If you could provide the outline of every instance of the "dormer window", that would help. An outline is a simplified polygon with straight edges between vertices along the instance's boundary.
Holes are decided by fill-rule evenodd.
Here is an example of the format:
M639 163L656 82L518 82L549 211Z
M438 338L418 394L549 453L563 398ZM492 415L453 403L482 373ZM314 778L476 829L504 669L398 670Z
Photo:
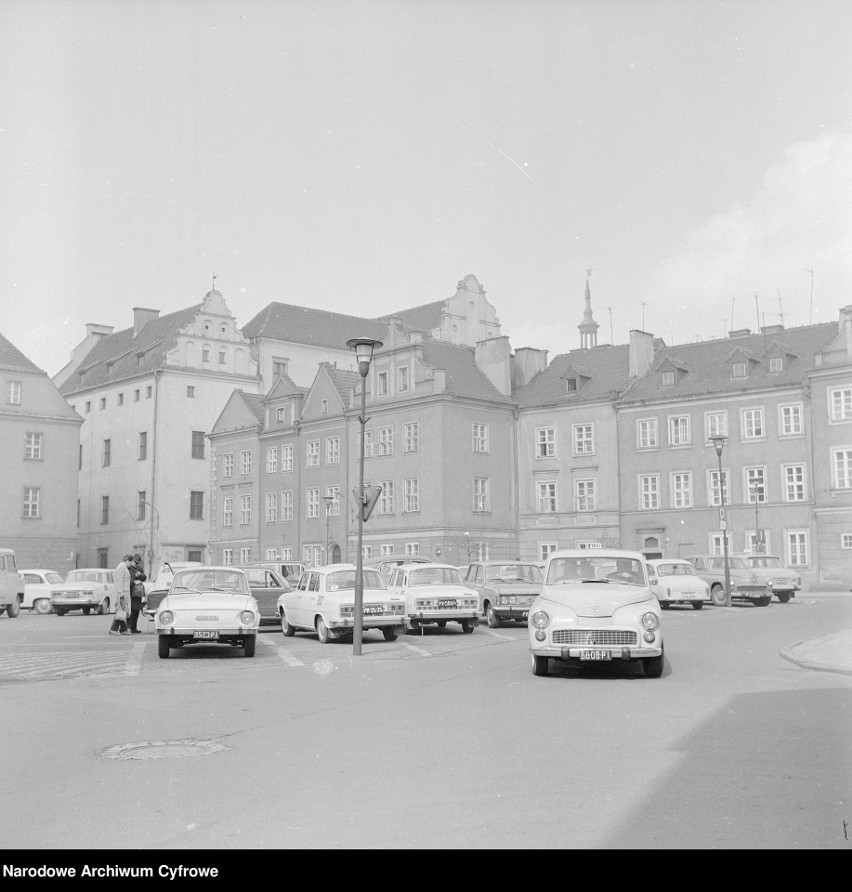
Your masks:
M732 366L732 378L743 378L747 377L747 362L734 362Z
M783 371L783 357L771 357L769 360L769 373L779 373Z
M137 363L137 367L140 367L144 365L145 357L144 352L136 354Z
M328 415L328 399L321 399L321 415Z
M662 386L670 387L675 385L675 375L674 371L663 371L661 374L661 382Z
M576 378L565 378L566 390L569 392L575 392L577 389L577 382Z
M114 362L109 362L107 363L106 364L106 372L108 376L113 374Z
M276 422L282 423L286 421L286 407L278 407L276 411Z

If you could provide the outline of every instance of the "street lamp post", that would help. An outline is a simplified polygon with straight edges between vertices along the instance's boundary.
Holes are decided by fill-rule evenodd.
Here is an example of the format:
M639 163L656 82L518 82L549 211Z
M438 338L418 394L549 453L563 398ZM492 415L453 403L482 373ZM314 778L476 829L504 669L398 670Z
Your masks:
M754 544L755 554L761 554L760 541L759 519L758 510L758 506L759 484L755 481L752 485L752 491L754 496L755 514L755 527Z
M725 580L725 607L731 607L730 569L729 567L727 522L725 518L725 504L722 462L722 453L728 437L720 435L709 438L714 445L718 459L720 499L721 506L720 511L720 525L723 535L723 545Z
M329 533L330 511L332 503L334 499L333 495L326 494L323 498L325 502L326 537L325 548L325 560L326 564L330 563L328 552L329 544Z
M353 637L353 655L361 655L362 649L363 619L363 557L362 553L364 510L364 485L366 405L366 377L369 371L374 349L382 346L382 342L369 337L360 337L347 340L348 349L355 351L361 380L361 413L358 419L361 425L360 440L358 524Z

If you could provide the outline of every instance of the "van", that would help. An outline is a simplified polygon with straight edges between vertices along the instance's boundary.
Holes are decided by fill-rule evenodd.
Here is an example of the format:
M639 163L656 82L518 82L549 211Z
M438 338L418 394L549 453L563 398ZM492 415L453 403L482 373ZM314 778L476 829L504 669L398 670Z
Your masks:
M24 596L24 581L17 569L16 558L13 550L6 548L0 548L0 616L5 612L12 619L19 615Z

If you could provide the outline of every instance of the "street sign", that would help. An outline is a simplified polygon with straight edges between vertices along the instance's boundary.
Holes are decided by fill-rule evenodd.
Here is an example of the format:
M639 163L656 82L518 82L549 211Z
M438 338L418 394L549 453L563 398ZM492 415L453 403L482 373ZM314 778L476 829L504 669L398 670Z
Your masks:
M362 493L359 493L357 488L353 489L353 493L362 513L362 517L363 521L367 521L375 506L382 491L382 486L374 485L376 486L365 486Z

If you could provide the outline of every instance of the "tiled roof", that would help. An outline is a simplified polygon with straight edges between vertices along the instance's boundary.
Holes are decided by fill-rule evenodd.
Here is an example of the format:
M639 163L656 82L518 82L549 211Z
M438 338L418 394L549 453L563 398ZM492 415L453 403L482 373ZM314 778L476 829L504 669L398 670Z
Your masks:
M264 395L250 393L237 389L237 391L249 410L254 414L262 426L265 421L265 409L263 403Z
M36 373L46 374L30 360L17 348L0 333L0 368Z
M377 320L288 304L272 302L241 328L243 336L249 338L257 337L282 340L341 350L347 349L346 342L351 338L364 336L381 339L387 330L387 325Z
M501 394L481 369L476 365L474 351L471 347L427 339L422 342L423 360L427 365L444 370L446 375L446 388L451 393L459 396L511 403L511 398Z
M399 311L379 317L380 320L387 322L394 316L400 319L407 328L428 333L439 327L446 304L446 300L440 300L431 303Z
M348 370L338 369L330 364L326 363L326 370L336 390L344 404L346 405L349 394L355 387L361 376L358 372Z
M134 339L132 327L106 336L97 342L86 356L80 366L59 389L66 396L80 390L149 373L163 367L166 354L174 347L178 332L192 321L201 309L202 305L198 304L149 321ZM139 366L137 358L138 353L144 353L144 362ZM111 373L107 372L107 362L114 362Z

